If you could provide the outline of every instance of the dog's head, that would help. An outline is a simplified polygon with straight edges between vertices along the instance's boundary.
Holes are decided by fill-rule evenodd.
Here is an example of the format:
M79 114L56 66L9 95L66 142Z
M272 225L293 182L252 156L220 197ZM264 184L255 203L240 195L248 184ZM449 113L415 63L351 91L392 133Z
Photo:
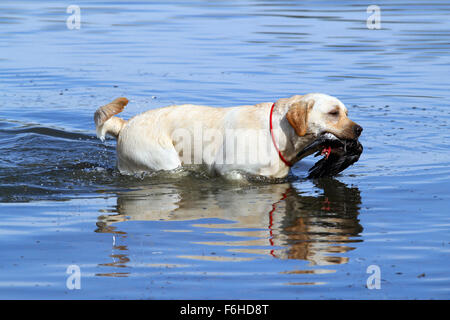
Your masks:
M294 96L288 99L281 99L277 102L283 106L286 113L286 118L290 126L294 129L295 133L293 137L297 155L295 160L299 160L318 151L316 155L323 154L326 157L317 163L310 174L311 177L329 176L337 174L358 160L361 154L363 149L358 140L363 128L348 118L348 112L343 103L336 98L328 95L315 93L299 96Z
M341 140L356 140L360 135L363 128L348 118L348 111L344 104L336 98L325 94L315 93L299 96L294 96L282 102L288 105L288 110L286 114L286 118L295 131L298 136L302 137L309 134L312 138L316 138L324 134L329 133Z

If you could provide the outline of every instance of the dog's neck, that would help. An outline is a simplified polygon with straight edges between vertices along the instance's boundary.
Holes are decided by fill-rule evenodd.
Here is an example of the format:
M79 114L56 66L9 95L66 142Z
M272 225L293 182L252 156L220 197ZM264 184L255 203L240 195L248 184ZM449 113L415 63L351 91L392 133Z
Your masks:
M289 110L289 106L283 105L279 106L275 105L272 116L273 127L275 140L278 144L277 146L280 151L285 159L293 165L297 162L302 159L297 157L298 153L304 148L311 142L313 138L309 138L308 132L305 136L301 137L297 135L294 129L290 124L286 117L286 115Z

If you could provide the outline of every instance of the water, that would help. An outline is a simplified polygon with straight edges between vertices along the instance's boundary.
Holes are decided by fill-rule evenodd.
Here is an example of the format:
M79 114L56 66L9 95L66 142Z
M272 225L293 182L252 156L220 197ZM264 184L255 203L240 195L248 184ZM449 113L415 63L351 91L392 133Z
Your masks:
M450 173L449 138L450 5L447 1L416 2L377 1L381 9L381 30L368 30L366 6L352 2L238 1L123 2L101 1L77 1L81 9L81 30L66 28L66 4L56 1L1 1L0 9L0 298L5 299L335 299L446 299L450 298L450 219L448 214ZM190 103L220 106L252 104L310 92L321 92L336 96L348 106L350 118L365 127L361 140L365 150L358 162L334 179L307 180L303 178L315 159L306 159L293 168L293 179L284 183L231 183L194 172L160 173L145 177L122 177L115 169L115 140L100 141L95 137L93 115L96 108L121 95L132 100L122 115L125 119L143 111L176 103ZM77 265L81 271L81 290L69 290L66 284L69 265ZM380 289L367 289L368 266L377 265L381 273Z

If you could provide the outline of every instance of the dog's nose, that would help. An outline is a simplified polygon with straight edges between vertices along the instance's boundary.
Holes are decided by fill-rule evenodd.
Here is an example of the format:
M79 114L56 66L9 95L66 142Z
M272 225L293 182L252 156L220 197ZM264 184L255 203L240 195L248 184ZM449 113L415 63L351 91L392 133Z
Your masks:
M364 129L360 126L356 124L353 129L356 136L357 137L359 137L361 134L363 130Z

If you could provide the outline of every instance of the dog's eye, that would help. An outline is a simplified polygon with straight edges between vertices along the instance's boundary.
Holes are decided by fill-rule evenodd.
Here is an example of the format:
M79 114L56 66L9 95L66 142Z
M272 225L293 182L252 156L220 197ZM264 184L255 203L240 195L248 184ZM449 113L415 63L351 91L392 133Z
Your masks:
M327 114L335 116L339 115L339 110L334 110L332 111L331 111Z

